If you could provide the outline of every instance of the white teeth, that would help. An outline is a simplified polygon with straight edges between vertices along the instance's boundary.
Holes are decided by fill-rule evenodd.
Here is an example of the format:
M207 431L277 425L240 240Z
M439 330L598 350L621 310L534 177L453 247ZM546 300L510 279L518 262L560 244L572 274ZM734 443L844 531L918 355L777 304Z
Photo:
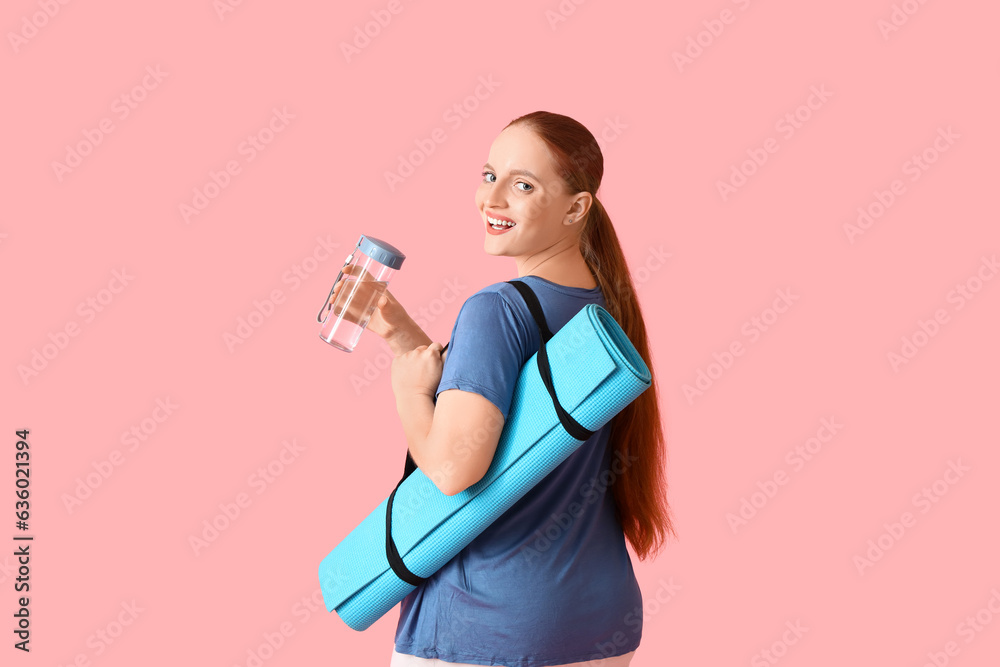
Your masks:
M515 223L511 223L494 219L488 216L487 217L489 222L494 225L503 225L512 227Z

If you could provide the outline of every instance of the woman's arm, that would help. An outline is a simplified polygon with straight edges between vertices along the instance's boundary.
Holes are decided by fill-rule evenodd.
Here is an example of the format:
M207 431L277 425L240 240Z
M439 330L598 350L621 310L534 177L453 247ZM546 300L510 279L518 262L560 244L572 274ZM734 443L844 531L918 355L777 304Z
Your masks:
M426 451L427 440L432 426L435 407L432 398L423 394L410 394L396 397L396 405L410 454L418 467L427 474L433 469Z
M394 358L390 369L392 390L410 454L417 466L441 488L443 483L431 475L437 467L437 456L434 448L427 445L433 423L435 410L434 397L441 378L443 363L440 353L442 346L433 342L429 345L421 345Z
M449 496L462 492L483 478L492 463L505 422L503 415L493 403L479 394L455 389L449 389L439 394L436 406L430 396L418 393L397 395L396 403L411 455L417 465L442 493Z

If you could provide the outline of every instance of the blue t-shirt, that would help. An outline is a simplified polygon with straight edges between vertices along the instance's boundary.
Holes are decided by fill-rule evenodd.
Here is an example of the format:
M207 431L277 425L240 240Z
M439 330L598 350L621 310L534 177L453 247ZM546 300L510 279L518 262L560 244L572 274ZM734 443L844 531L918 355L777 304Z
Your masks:
M402 600L395 638L396 652L451 662L512 667L540 667L607 658L634 651L641 641L642 599L610 489L612 455L607 446L610 423L601 428L453 558ZM513 285L502 282L487 286L464 301L452 331L437 393L454 388L479 394L496 404L506 420L521 367L540 347L540 333L524 300ZM568 287L532 275L521 277L537 295L550 331L555 333L588 302L606 307L600 288Z

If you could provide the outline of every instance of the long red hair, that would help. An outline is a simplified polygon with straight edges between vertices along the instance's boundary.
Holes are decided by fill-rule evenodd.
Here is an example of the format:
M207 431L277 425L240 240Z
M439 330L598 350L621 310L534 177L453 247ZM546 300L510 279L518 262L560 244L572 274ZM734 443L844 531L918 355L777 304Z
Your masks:
M595 196L603 177L603 155L593 134L582 124L568 116L538 110L509 122L508 127L517 124L531 130L545 142L553 156L556 169L569 193L589 192L594 198L580 237L580 250L593 276L603 292L609 312L619 324L653 375L653 384L613 418L608 442L613 454L620 453L622 462L630 462L621 474L613 476L610 486L616 505L616 515L627 538L640 560L656 554L663 545L668 534L677 537L667 497L666 466L666 443L662 428L656 380L641 308L629 269L613 226L606 210Z

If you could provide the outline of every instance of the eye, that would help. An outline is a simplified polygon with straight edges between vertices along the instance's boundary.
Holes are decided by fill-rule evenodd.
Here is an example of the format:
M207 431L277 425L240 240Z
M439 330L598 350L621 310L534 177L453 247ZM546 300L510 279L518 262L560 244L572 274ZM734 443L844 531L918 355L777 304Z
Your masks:
M527 186L528 189L524 190L521 191L525 192L529 192L532 187L530 184L523 182L519 182L515 184L518 185L523 185Z
M485 171L482 174L485 181L488 176L496 176L492 174L492 172ZM495 182L493 181L486 181L489 182Z

